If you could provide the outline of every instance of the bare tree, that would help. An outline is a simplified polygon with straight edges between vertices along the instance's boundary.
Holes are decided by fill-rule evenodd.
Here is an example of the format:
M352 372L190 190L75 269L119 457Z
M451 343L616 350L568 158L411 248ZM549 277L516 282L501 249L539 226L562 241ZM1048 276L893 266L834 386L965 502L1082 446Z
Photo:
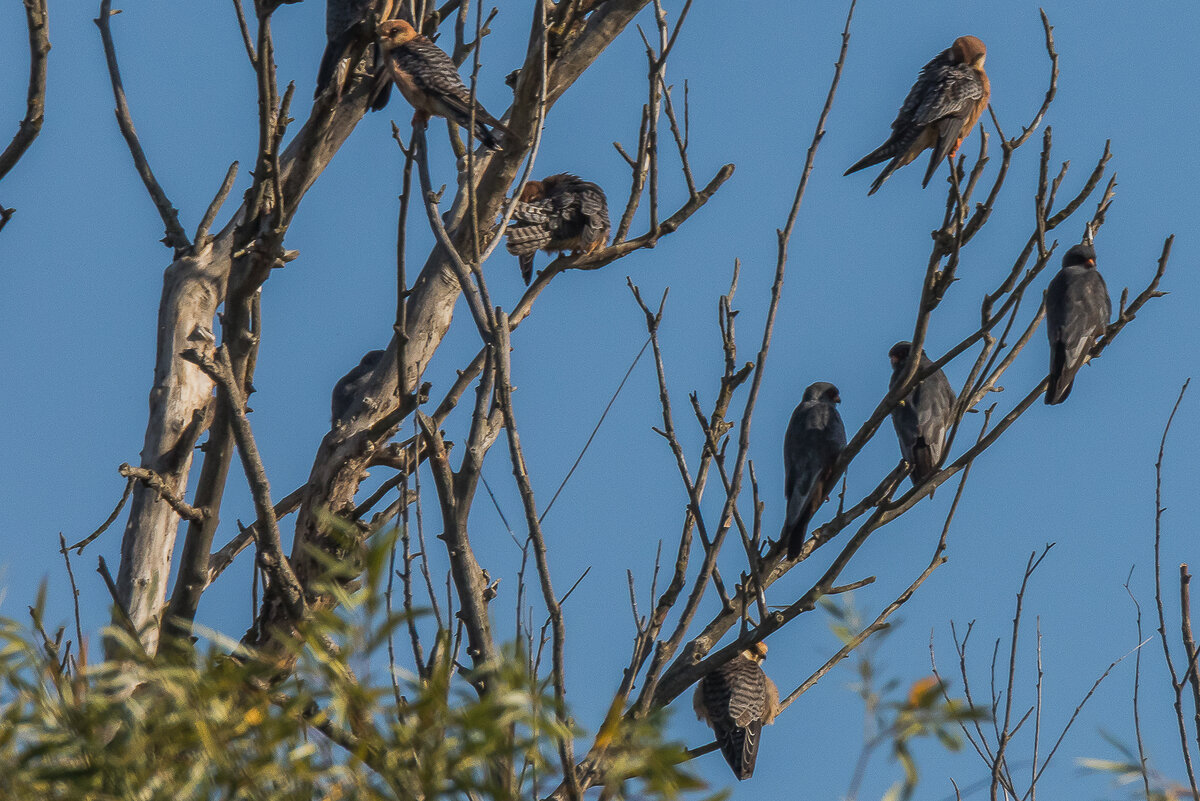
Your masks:
M703 434L704 446L690 464L682 443L658 332L673 321L629 284L645 319L660 389L663 436L690 501L677 538L664 563L655 556L651 611L641 615L631 570L630 595L636 625L629 660L595 738L584 747L568 734L563 577L554 574L521 438L511 378L511 332L532 314L535 301L566 270L597 270L678 232L730 178L732 163L696 177L689 157L689 111L667 79L667 64L693 4L685 0L671 16L660 0L539 0L532 5L525 59L513 75L503 150L473 149L452 124L449 137L460 164L452 196L434 190L425 123L417 119L409 136L393 131L405 166L399 216L395 331L345 410L317 445L307 483L276 501L247 416L270 274L295 256L284 244L299 204L366 111L376 86L370 68L351 70L346 85L323 90L285 148L295 88L277 86L271 26L279 1L255 0L251 23L234 0L258 94L258 140L251 187L223 229L211 232L239 168L232 164L195 232L188 236L140 146L122 88L108 0L102 0L98 20L122 133L163 223L174 259L165 270L150 413L140 466L123 468L131 499L114 593L118 615L148 653L186 643L202 596L241 551L254 544L264 592L242 647L282 679L307 647L306 624L357 584L365 546L399 524L399 570L389 570L388 604L396 577L409 620L424 594L439 629L432 643L409 623L413 670L423 677L466 644L461 670L482 696L491 691L502 643L492 606L497 580L475 555L469 522L488 450L503 438L525 518L515 628L535 673L548 670L559 729L560 798L580 798L589 788L604 785L603 798L622 795L619 754L624 730L671 703L704 675L816 607L818 599L875 581L844 578L862 544L957 475L960 479L942 533L922 571L900 578L903 591L786 696L784 709L887 623L943 562L954 515L974 461L1009 431L1046 389L1046 381L993 398L1042 321L1043 307L1024 302L1057 250L1056 229L1098 234L1115 193L1107 146L1075 196L1058 197L1069 166L1052 167L1052 130L1043 130L1029 237L1012 245L1012 267L979 302L979 322L927 368L919 360L929 326L998 203L1012 164L1025 155L1055 96L1059 68L1052 27L1042 15L1050 75L1044 101L1011 139L994 113L974 157L951 160L944 216L934 237L913 322L912 355L843 451L834 472L841 477L911 389L956 359L970 366L954 406L948 459L907 491L900 486L911 467L902 462L857 497L844 484L833 519L812 532L794 561L764 527L764 514L750 449L754 412L769 355L793 233L849 51L854 2L849 5L836 66L777 245L774 278L753 359L740 367L735 326L738 267L718 306L723 362L714 403L705 409L694 392L683 416ZM654 23L643 32L647 79L636 148L616 147L630 168L630 189L609 245L589 254L561 255L549 263L510 310L493 303L484 271L535 167L544 122L562 96L647 5ZM491 16L465 2L406 0L371 10L378 19L397 15L431 35L441 27L456 65L471 63L472 92ZM480 348L432 410L423 376L448 331L458 297L464 297ZM235 447L252 493L257 519L221 548L214 547ZM450 574L445 598L435 586L420 503L422 480L433 483ZM1172 247L1168 237L1148 284L1132 298L1123 293L1117 316L1090 354L1095 361L1158 290ZM407 223L415 204L437 239L414 280L408 281ZM786 572L811 559L822 564L815 581L780 608L767 593ZM663 145L677 157L686 200L675 209L662 208ZM441 426L473 386L472 413L454 451ZM717 560L731 537L744 564L736 578L722 577ZM374 465L396 471L379 490L360 500L360 484ZM546 621L539 627L527 610L527 584L536 586ZM166 586L181 520L187 520L174 588ZM296 513L292 552L284 553L280 520ZM721 607L709 620L697 619L711 584ZM187 498L195 447L207 431L194 490ZM494 773L513 788L516 765L502 764ZM369 66L370 36L352 52ZM649 220L643 233L631 233L639 209ZM1079 213L1104 184L1090 219ZM415 420L413 436L397 438L402 422ZM354 731L337 735L343 745L365 735Z

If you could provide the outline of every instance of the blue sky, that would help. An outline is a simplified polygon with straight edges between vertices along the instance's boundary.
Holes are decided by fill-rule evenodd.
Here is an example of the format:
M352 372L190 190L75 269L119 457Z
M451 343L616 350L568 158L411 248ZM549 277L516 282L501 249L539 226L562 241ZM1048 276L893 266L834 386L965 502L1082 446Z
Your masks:
M1200 350L1194 319L1200 296L1195 231L1196 17L1187 4L1047 1L1061 59L1058 97L1045 122L1054 128L1054 162L1072 161L1062 194L1079 187L1110 138L1120 186L1096 250L1113 298L1148 281L1166 234L1178 234L1162 300L1151 303L1096 365L1083 370L1066 405L1034 408L976 464L950 535L949 560L901 613L903 625L879 654L889 673L909 682L927 673L930 631L941 659L951 661L948 620L977 622L977 669L985 676L992 637L1004 637L1025 558L1049 540L1059 543L1033 582L1026 609L1042 619L1047 731L1065 719L1103 668L1137 644L1125 576L1148 614L1152 603L1153 467L1163 423ZM0 395L0 614L18 618L48 576L59 616L69 614L56 534L79 540L107 516L124 486L115 466L137 460L144 431L162 270L169 261L160 225L117 130L93 9L52 1L49 94L43 135L0 187L0 202L19 210L0 236L0 369L10 390ZM659 246L598 271L559 277L512 340L516 412L540 504L552 496L645 337L643 321L624 284L628 274L650 299L671 287L661 337L679 423L691 390L711 404L720 367L715 304L741 258L738 328L743 361L756 352L775 261L775 229L783 224L837 55L845 4L775 2L733 15L727 4L695 4L673 57L668 80L690 88L692 166L702 182L729 161L737 172L710 204ZM772 532L783 514L779 445L792 408L809 382L828 379L841 387L843 418L853 431L887 389L889 345L909 336L932 231L942 219L944 171L922 192L920 164L900 172L868 199L871 171L843 179L843 169L880 143L919 67L961 33L986 41L993 107L1010 136L1041 103L1048 73L1036 3L922 3L918 14L863 0L857 11L845 73L797 227L751 446ZM304 201L286 242L301 256L268 282L252 421L277 498L303 483L327 425L329 388L366 350L386 344L393 316L395 217L401 162L388 122L408 123L409 109L396 97L386 111L366 118ZM545 522L557 587L567 588L590 564L591 572L568 603L568 690L584 726L596 727L627 658L631 635L624 570L633 569L645 607L656 543L676 538L686 500L667 447L649 427L661 423L652 361L640 362L592 447ZM125 84L143 147L188 230L194 227L232 160L252 165L256 136L254 83L228 3L131 2L113 23ZM635 143L646 73L640 40L630 28L551 112L535 174L573 171L604 186L615 209L628 193L628 170L610 143ZM733 789L733 798L836 798L844 792L861 738L861 710L844 669L828 676L766 732L756 778ZM979 295L1008 269L1031 229L1038 140L1020 151L991 222L969 250L949 298L935 317L927 347L938 353L976 326ZM845 577L880 576L855 599L865 614L888 602L928 560L952 495L948 489L871 539ZM1112 798L1123 792L1076 773L1073 757L1114 755L1097 733L1104 728L1131 742L1131 661L1116 669L1082 715L1041 789L1052 796ZM1164 480L1164 566L1170 587L1179 562L1194 561L1200 404L1186 398L1171 434ZM312 0L279 10L274 22L280 78L297 82L296 118L302 119L323 44L323 4ZM787 693L836 647L823 617L811 613L773 637L766 669ZM1144 648L1143 735L1158 766L1183 779L1158 642ZM479 96L498 115L509 100L502 79L523 57L527 12L506 2L483 51ZM25 34L19 4L0 9L0 61L12 77L0 87L0 111L12 130L24 109ZM473 541L493 575L505 577L497 609L511 609L518 552L483 496L472 515ZM249 622L245 557L204 600L202 621L236 636ZM983 775L977 758L925 749L922 797L939 799ZM428 375L436 399L479 342L462 307ZM91 626L104 621L106 595L92 569L97 552L116 566L122 520L77 565ZM865 492L898 460L897 447L887 424L850 471L851 492ZM1045 373L1046 344L1040 331L1005 381L1009 406ZM501 251L485 266L494 299L511 305L522 292L516 261ZM484 471L510 521L520 516L503 447ZM254 515L248 495L234 478L224 506L225 537ZM824 564L818 558L778 583L768 600L788 604ZM670 731L694 746L710 738L682 701ZM686 195L665 150L663 208L672 210ZM412 219L410 262L421 263L432 239L419 215ZM433 154L434 183L454 180L450 151L437 140ZM732 779L714 754L697 765L719 787ZM877 797L897 774L886 770L870 776L861 797ZM1065 245L1083 233L1080 219L1055 232ZM243 168L221 225L250 181ZM691 462L701 438L682 421ZM946 370L957 387L969 366L960 360ZM462 438L464 416L447 424L450 439ZM740 569L730 547L727 573ZM1029 635L1021 656L1032 667Z

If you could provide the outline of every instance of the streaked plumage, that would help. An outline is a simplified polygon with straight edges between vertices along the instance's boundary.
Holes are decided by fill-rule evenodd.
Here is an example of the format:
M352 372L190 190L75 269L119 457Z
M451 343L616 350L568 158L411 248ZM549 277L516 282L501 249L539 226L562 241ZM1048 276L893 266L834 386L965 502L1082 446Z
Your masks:
M1055 405L1064 401L1071 391L1076 372L1087 362L1090 352L1098 337L1104 333L1111 316L1111 301L1103 278L1096 269L1095 251L1091 245L1079 244L1070 248L1064 256L1061 269L1049 284L1046 295L1047 332L1050 345L1050 374L1045 399L1046 405Z
M444 117L463 127L469 126L472 106L470 92L461 79L456 66L449 56L423 35L418 34L406 20L389 20L381 23L377 28L392 79L406 99L420 114ZM495 129L509 135L509 131L476 100L474 104L475 128L474 135L489 149L500 150L500 144L495 135Z
M693 706L698 718L708 724L713 730L721 752L739 780L750 778L754 772L762 725L772 723L778 713L779 699L777 688L760 666L767 650L765 643L756 643L752 648L743 652L707 675L698 684L693 696Z
M368 377L378 364L386 351L380 350L371 350L364 355L357 366L353 368L336 383L331 396L331 424L336 425L348 412L354 401L364 388Z
M987 106L990 95L990 83L985 71L986 46L975 36L963 36L923 67L892 125L892 133L886 142L847 170L846 175L890 159L889 163L872 184L869 194L873 194L895 170L911 162L925 149L934 148L922 185L926 186L940 163L947 157L953 158L962 142L970 132Z
M326 0L326 34L327 42L319 67L314 99L333 84L338 97L342 94L348 76L354 65L350 61L357 43L359 58L367 56L367 61L373 65L372 72L377 75L384 67L379 49L369 43L372 37L378 0ZM372 98L371 110L379 110L385 106L390 96L390 82L380 82L379 89ZM385 3L389 8L392 3Z
M952 414L956 396L945 374L939 369L917 384L891 413L902 455L911 468L910 475L914 486L921 484L936 472L943 458L947 435L952 423ZM902 377L903 368L911 350L911 342L898 342L889 353L893 371L889 389L894 388ZM922 350L917 372L927 369L933 363Z
M786 518L779 539L787 544L789 560L798 557L811 518L827 498L834 480L833 466L846 443L844 425L836 407L840 397L837 387L827 382L815 382L806 389L801 402L792 413L784 441L785 494L787 499Z
M526 183L506 234L508 251L519 257L522 276L527 286L532 278L534 255L539 249L552 252L567 251L589 254L606 245L611 228L605 194L599 186L568 173L562 173Z

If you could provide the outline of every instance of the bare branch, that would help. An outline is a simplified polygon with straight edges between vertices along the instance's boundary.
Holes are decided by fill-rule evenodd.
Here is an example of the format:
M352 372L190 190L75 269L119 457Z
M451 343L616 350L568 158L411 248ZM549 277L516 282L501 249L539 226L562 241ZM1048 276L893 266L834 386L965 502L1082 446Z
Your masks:
M131 466L127 463L122 463L118 468L118 472L124 477L137 480L152 490L176 512L183 519L194 521L200 521L206 519L207 513L204 509L192 506L185 501L166 484L160 475L148 469Z
M209 230L215 221L216 217L230 192L236 177L240 162L234 161L230 166L219 190L203 216L197 228L193 241L197 243L203 243L209 234Z
M36 139L43 125L47 76L47 59L51 46L49 41L47 0L24 0L30 55L30 65L25 116L20 123L18 131L5 149L0 154L0 180L7 174ZM0 206L0 210L5 211L4 220L11 214L12 209L4 210Z
M133 476L128 476L121 498L108 518L94 531L88 536L71 546L68 550L75 550L78 555L82 555L82 549L99 537L117 518L131 494L137 478Z
M1158 630L1174 695L1174 708L1184 762L1193 795L1200 798L1189 744L1182 698L1186 677L1180 679L1171 656L1165 618L1161 570L1162 515L1165 511L1162 502L1162 472L1167 438L1175 416L1182 402L1190 383L1190 377L1182 387L1164 428L1155 465L1155 501L1154 548L1155 600L1158 619Z
M210 556L208 561L207 584L211 584L232 562L237 555L257 539L260 534L263 522L257 519L250 526L242 528L236 536ZM274 513L277 520L299 508L306 487L302 486L288 494L274 506Z
M186 352L181 357L198 366L217 384L230 414L233 433L259 518L262 523L261 532L257 539L259 550L259 561L271 579L269 590L280 595L294 623L302 620L307 612L303 589L299 583L283 550L278 522L270 496L269 483L245 413L245 402L234 375L225 346L217 350L215 360L194 349Z
M243 43L251 66L257 68L257 57L252 36L251 36L242 4L242 0L232 0L234 7Z
M111 12L111 0L101 0L98 18L94 20L100 31L115 100L117 122L133 158L135 166L164 224L166 231L164 242L178 253L189 247L190 243L178 219L178 210L172 205L152 171L133 124L121 79L110 27Z

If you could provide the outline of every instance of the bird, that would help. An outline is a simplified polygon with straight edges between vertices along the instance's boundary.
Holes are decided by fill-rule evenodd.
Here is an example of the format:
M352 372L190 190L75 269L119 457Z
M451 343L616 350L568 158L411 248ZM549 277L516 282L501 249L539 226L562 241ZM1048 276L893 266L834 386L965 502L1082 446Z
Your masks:
M810 520L820 506L826 501L835 479L833 469L839 455L846 445L846 436L843 422L835 406L841 401L837 386L827 382L815 382L805 389L801 402L793 411L785 434L784 445L785 496L787 501L785 522L779 540L787 544L788 559L794 559L799 555Z
M426 37L418 33L408 21L397 19L381 21L376 30L385 54L390 77L401 93L416 110L414 122L422 121L432 115L444 117L463 127L470 126L472 104L470 92L463 83L451 58ZM501 150L501 145L496 136L496 130L511 136L511 132L476 100L474 104L475 137L490 150Z
M534 254L540 249L550 252L571 250L574 254L590 254L607 244L611 227L605 193L598 185L566 172L525 183L510 224L506 231L508 252L518 256L523 279L528 286L532 278Z
M984 69L987 48L979 38L969 35L958 37L951 46L926 64L908 94L892 125L892 132L887 141L848 169L846 175L890 159L889 163L872 184L868 195L874 194L895 170L910 163L925 149L934 148L921 187L927 186L938 165L946 158L954 158L962 142L970 133L990 100L990 81Z
M348 63L353 56L353 44L364 42L372 32L377 0L326 0L326 33L327 43L319 66L314 99L331 85L336 86L336 96L340 99L348 75L354 64ZM370 110L381 110L386 104L390 95L390 81L380 81L378 88L371 97ZM373 66L372 71L376 75L384 69L380 49L371 44L365 53L360 50L360 58L367 57ZM381 15L385 20L392 3L388 0Z
M944 372L939 369L921 380L892 411L891 415L903 458L911 468L910 476L914 486L921 484L935 473L942 460L956 396ZM889 353L893 372L888 389L894 389L903 377L903 371L912 347L909 341L895 343ZM932 362L922 350L917 368L919 373L931 366Z
M750 778L754 771L762 725L772 723L779 711L778 689L760 666L767 652L767 644L758 642L706 675L698 684L693 696L693 706L699 720L706 722L713 730L721 752L739 780Z
M365 387L370 374L377 367L385 352L382 350L371 350L364 355L357 366L353 368L335 384L331 397L331 425L335 425L344 418L356 398Z
M1061 269L1050 282L1046 294L1047 331L1050 347L1050 373L1044 401L1048 406L1062 403L1070 394L1076 372L1089 360L1090 352L1098 337L1104 333L1111 317L1111 301L1104 279L1097 270L1094 247L1089 244L1076 244L1063 257Z

